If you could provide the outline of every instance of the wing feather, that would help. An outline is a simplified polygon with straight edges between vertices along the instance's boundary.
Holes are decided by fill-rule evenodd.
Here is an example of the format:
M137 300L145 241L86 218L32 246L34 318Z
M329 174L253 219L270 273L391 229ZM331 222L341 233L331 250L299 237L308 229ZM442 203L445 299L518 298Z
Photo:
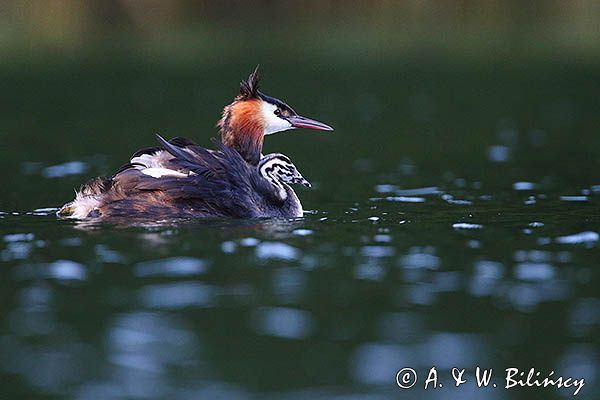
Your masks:
M121 168L113 177L112 203L119 203L121 208L127 206L137 210L146 205L148 210L162 207L166 210L170 207L177 210L188 209L190 213L245 218L263 215L269 203L276 203L280 201L271 185L259 175L257 167L247 163L236 150L224 145L219 141L214 141L216 150L208 150L186 139L178 138L168 141L157 135L161 147L157 152L167 152L171 157L164 167L172 170L189 172L183 176L173 176L165 175L157 177L145 175L139 163L130 163Z

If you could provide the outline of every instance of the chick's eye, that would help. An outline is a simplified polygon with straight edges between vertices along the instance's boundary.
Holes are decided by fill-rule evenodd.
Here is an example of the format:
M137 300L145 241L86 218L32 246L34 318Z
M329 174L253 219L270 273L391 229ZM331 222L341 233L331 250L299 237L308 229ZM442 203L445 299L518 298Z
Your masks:
M276 116L280 116L281 115L281 111L278 107L274 112L274 113Z

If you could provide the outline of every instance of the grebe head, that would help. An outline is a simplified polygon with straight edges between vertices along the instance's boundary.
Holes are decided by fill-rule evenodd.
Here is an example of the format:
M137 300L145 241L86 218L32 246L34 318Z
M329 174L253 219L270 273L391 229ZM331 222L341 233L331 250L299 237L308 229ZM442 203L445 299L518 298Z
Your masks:
M298 115L291 107L284 102L259 91L259 76L257 67L247 80L243 80L240 85L240 93L230 105L226 106L218 125L221 131L221 139L225 145L235 148L250 164L257 164L260 158L264 136L292 129L303 128L326 131L333 131L332 127L318 121Z
M307 187L311 187L311 183L303 177L288 157L279 153L272 153L264 156L260 161L258 165L259 174L270 182L277 190L281 200L285 200L287 197L287 192L283 184L300 184Z

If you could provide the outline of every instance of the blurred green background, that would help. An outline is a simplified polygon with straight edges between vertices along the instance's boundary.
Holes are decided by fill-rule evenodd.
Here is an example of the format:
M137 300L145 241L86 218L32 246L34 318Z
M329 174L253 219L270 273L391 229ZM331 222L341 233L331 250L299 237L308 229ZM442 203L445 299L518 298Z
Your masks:
M299 112L335 125L339 133L326 137L312 133L283 134L268 139L266 151L286 151L309 176L328 167L340 174L353 168L354 160L369 159L380 168L392 168L397 158L417 161L421 158L434 173L446 172L448 156L458 161L467 158L480 167L487 161L484 150L505 129L540 130L549 135L547 156L533 162L523 179L537 179L575 144L573 139L597 141L594 129L598 122L595 100L600 51L599 4L593 1L476 2L466 1L251 1L51 1L42 2L8 1L0 2L0 37L4 149L5 181L15 189L4 209L35 208L26 199L33 195L13 172L20 160L56 164L83 157L105 157L98 173L110 173L135 149L152 143L156 132L169 136L184 135L208 145L221 110L237 92L237 83L258 64L262 65L264 91L289 102ZM591 170L563 161L563 175L577 180ZM45 191L37 200L49 205L66 201L55 191ZM583 156L591 169L598 167L596 146L586 146ZM567 127L570 134L556 134L556 129ZM473 171L469 163L458 174ZM315 152L319 165L308 161ZM464 118L473 129L464 130ZM344 194L344 186L331 192ZM464 146L447 147L462 141ZM519 146L514 151L530 152Z
M302 55L313 58L346 56L358 63L372 63L400 57L402 53L413 51L415 56L428 57L444 55L463 60L483 60L490 56L509 59L545 56L550 58L584 62L597 60L600 35L597 23L600 5L593 0L563 1L418 1L339 1L328 0L268 1L232 1L146 0L89 0L83 1L53 0L42 2L4 0L1 5L2 30L0 40L4 52L20 55L43 57L44 53L77 57L77 53L105 48L125 50L152 60L173 63L202 59L226 63L239 61L236 57L258 49L288 49L277 57L282 62Z

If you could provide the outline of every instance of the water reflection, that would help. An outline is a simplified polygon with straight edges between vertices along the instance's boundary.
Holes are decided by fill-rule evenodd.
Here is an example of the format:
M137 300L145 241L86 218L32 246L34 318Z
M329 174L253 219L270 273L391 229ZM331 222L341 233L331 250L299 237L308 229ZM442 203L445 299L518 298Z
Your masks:
M469 286L469 293L474 296L491 296L497 291L500 286L499 284L505 273L505 268L503 264L499 262L484 260L475 262L474 269Z
M500 163L507 162L510 157L510 148L506 146L502 145L493 145L488 148L488 157L490 161Z
M69 260L58 260L53 262L45 264L22 264L15 272L15 278L19 280L53 279L63 283L72 283L75 281L86 281L88 274L86 267L79 263Z
M9 279L21 287L13 293L17 306L12 307L0 339L0 368L44 392L82 399L119 398L194 398L199 395L246 397L265 386L228 373L237 362L240 372L250 367L266 369L272 377L278 374L269 363L279 346L291 346L286 352L305 352L302 363L337 366L344 389L367 385L385 398L398 395L392 385L396 371L406 364L423 371L433 365L447 375L456 364L469 368L484 364L501 369L523 360L517 354L494 360L495 348L513 340L521 342L530 340L510 329L524 315L561 324L573 338L586 342L593 341L600 325L598 298L590 293L578 296L579 287L594 278L570 279L586 252L596 250L597 234L592 231L561 235L548 230L549 216L518 224L532 230L533 244L500 242L506 248L494 258L485 255L496 227L453 221L454 214L434 225L454 243L466 243L467 254L448 254L447 248L418 233L413 222L405 226L390 218L390 208L377 209L382 217L370 218L372 210L356 207L354 213L361 222L347 223L351 233L343 243L320 243L323 227L320 215L278 226L277 230L256 229L256 223L220 225L219 235L210 234L218 224L192 224L144 229L137 227L121 228L131 243L98 235L75 237L69 224L60 238L18 229L2 235L2 257L11 264ZM568 374L597 379L598 357L592 344L560 349L551 360L542 362ZM89 249L88 264L79 262L80 256L36 263L28 261L42 255L50 245L70 252ZM63 299L94 292L81 303L90 310L106 310L98 319L77 320L79 304L65 304ZM128 249L132 242L148 245L148 235L164 233L169 240L135 257ZM309 389L293 382L285 384L279 397L293 398ZM544 304L568 304L567 316L545 314ZM462 318L466 303L479 315L469 323ZM537 249L538 232L552 235L549 244ZM270 352L256 360L252 343L258 343ZM201 235L198 249L187 247L190 238ZM450 388L429 398L454 398ZM287 360L289 369L304 368L295 360ZM512 398L504 392L489 393L499 399ZM512 319L502 330L502 312ZM557 344L562 336L548 333L550 341ZM485 298L492 303L477 312ZM329 398L320 388L314 396ZM324 347L322 355L311 350L316 347ZM465 391L466 399L480 392ZM465 242L463 230L472 236ZM172 256L174 245L180 255ZM499 319L486 319L488 313Z
M178 309L188 307L210 307L214 305L215 299L218 292L217 288L206 284L194 282L183 283L148 285L139 290L138 295L138 300L142 307L160 309Z
M315 321L309 312L297 309L282 307L258 307L253 313L251 317L253 326L257 333L263 335L267 335L290 339L305 339L311 335L315 328Z
M282 260L287 260L289 261L298 259L300 256L300 252L295 248L287 244L280 242L264 242L256 245L256 257L263 260L275 259Z
M597 232L589 231L579 233L565 236L556 237L556 243L569 244L584 244L588 246L593 246L599 240L600 236Z
M501 118L489 99L482 103L493 115L475 116L476 102L469 100L469 115L453 113L456 94L464 90L462 77L446 103L431 91L415 89L410 101L415 120L398 115L395 125L363 132L345 126L343 139L305 148L290 135L286 151L315 174L322 186L301 196L311 210L301 220L56 221L53 207L88 175L107 170L122 159L96 163L81 154L91 150L77 147L77 157L60 152L54 162L10 163L21 167L2 200L5 211L0 211L0 297L0 374L6 398L125 399L281 399L379 399L400 398L447 399L538 399L573 397L559 390L487 390L471 387L402 391L393 383L397 370L408 365L422 373L434 365L447 377L453 366L471 369L478 365L499 370L514 366L534 367L586 378L587 383L578 398L596 399L600 359L599 246L599 182L595 182L593 156L573 158L572 154L593 154L595 131L557 131L554 124L545 125L541 117L523 124L520 117ZM354 109L363 100L370 104L357 115L359 124L378 122L373 116L389 106L387 97L368 92L349 101ZM138 80L138 71L116 87L136 81L134 90L142 99L145 87L164 87L155 79ZM129 112L125 120L114 119L119 140L139 139L139 132L120 135L132 118ZM562 116L547 118L573 121L571 100L558 100ZM595 126L596 109L589 106L587 121L577 122L578 127ZM197 126L196 114L178 118L177 124ZM198 97L216 88L197 87L191 91ZM444 86L452 83L451 71L440 75ZM410 123L420 124L413 135L403 132ZM436 126L439 112L444 126Z
M136 264L133 268L135 274L140 277L158 277L162 276L169 277L179 277L199 275L206 273L208 267L205 261L191 257L173 257L168 259L154 260Z
M135 398L158 398L169 395L170 390L168 376L169 370L180 368L198 369L196 360L202 347L197 337L191 333L186 325L177 319L159 314L142 312L135 312L115 316L109 323L104 344L106 353L106 360L110 364L108 382L102 384L101 389L108 387L118 388L121 396ZM80 390L85 392L89 390L95 391L99 389L96 383L91 385L87 384Z

